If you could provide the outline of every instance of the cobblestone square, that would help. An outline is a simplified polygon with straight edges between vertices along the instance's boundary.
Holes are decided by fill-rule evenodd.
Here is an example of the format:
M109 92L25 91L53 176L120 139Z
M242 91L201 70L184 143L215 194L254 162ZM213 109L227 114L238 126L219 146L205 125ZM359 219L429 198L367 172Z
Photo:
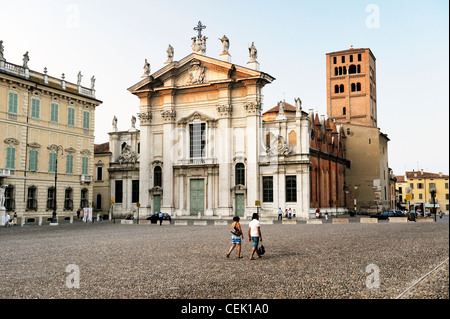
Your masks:
M447 219L432 223L390 223L364 224L360 223L309 225L302 223L295 225L274 224L261 226L266 253L260 260L248 260L251 249L246 230L247 225L243 224L245 238L242 245L243 259L237 259L236 249L228 260L225 256L231 244L231 236L228 224L219 226L127 225L105 221L87 224L78 222L56 226L18 226L0 229L0 239L2 246L0 261L3 277L0 283L0 298L35 298L102 299L119 298L183 299L192 298L263 299L268 298L285 299L344 299L355 298L370 299L419 298L424 299L449 298L449 225ZM374 276L378 276L379 287L372 284Z

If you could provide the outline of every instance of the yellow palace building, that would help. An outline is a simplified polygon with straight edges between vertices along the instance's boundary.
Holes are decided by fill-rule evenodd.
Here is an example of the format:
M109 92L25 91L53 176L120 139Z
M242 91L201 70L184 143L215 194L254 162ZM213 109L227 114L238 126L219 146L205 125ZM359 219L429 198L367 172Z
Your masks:
M28 52L24 54L21 66L5 60L3 42L0 40L0 142L1 146L0 163L0 180L3 215L7 212L12 216L16 213L18 217L43 218L45 222L51 217L56 204L56 212L59 219L75 215L79 208L88 207L92 204L93 188L92 182L94 154L94 134L95 110L102 102L95 98L95 78L92 76L90 88L81 85L82 73L78 73L78 83L66 82L64 74L59 78L48 76L46 67L41 73L30 70Z
M405 175L397 175L396 190L398 193L398 203L402 206L408 209L408 205L412 205L411 209L415 209L419 207L423 210L432 211L434 205L431 191L436 190L435 203L437 212L441 211L448 214L449 210L449 176L441 173L435 173L425 172L422 170L418 171L414 171L405 172Z

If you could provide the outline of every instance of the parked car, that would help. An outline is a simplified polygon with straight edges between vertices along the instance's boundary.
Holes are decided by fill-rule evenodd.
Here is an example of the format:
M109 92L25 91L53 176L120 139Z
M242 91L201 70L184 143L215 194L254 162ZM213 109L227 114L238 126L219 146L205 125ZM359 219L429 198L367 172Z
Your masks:
M394 211L396 215L396 217L404 217L405 215L403 211L399 210L394 210Z
M371 215L371 218L386 219L388 219L390 217L398 217L394 211L383 211L377 214Z
M159 213L154 213L153 215L147 218L147 220L150 220L152 224L157 223L159 220ZM162 219L165 220L169 220L170 223L171 221L171 216L167 213L163 213Z

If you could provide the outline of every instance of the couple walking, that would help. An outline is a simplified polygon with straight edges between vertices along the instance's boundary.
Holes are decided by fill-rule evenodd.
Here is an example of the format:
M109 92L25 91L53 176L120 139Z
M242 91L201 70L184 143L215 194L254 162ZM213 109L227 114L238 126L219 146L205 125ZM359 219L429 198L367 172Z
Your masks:
M257 251L258 245L261 240L262 243L262 238L259 219L259 215L255 212L252 217L252 221L249 224L248 234L249 240L252 244L252 249L250 257L250 260L254 260L255 251L258 257L256 258L261 258ZM232 245L229 251L226 256L228 258L233 250L238 244L238 258L242 258L241 253L241 238L244 239L243 233L239 222L240 218L237 216L233 218L233 222L231 226L232 240Z

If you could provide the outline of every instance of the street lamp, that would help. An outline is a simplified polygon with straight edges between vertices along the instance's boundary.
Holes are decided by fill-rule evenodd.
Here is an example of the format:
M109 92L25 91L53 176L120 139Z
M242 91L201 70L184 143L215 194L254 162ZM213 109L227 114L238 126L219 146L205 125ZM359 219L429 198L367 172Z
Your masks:
M56 201L57 191L57 177L58 157L58 153L61 149L61 155L62 159L64 157L63 148L60 144L56 148L55 167L55 177L54 196L53 211L52 218L52 222L53 224L58 223L56 211L56 207L57 199Z
M430 192L433 202L433 206L434 220L436 223L436 207L435 203L436 191L435 189L431 189Z

